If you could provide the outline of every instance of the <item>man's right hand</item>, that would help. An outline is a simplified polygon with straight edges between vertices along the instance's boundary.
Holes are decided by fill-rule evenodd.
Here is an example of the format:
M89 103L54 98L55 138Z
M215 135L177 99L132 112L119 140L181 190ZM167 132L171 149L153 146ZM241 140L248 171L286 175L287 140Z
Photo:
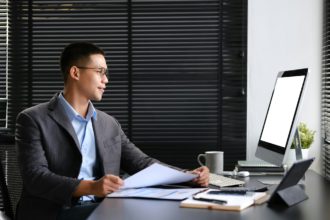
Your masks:
M112 192L116 191L122 186L124 182L123 181L120 177L113 175L108 174L104 176L98 180L82 180L79 184L76 190L73 194L74 197L80 197L86 195L94 195L98 197L104 197L108 194Z
M123 186L123 181L120 177L113 175L106 175L101 178L101 179L94 181L94 183L92 185L92 191L93 191L92 195L95 195L99 197L104 197L108 194L115 191L119 190L120 187Z

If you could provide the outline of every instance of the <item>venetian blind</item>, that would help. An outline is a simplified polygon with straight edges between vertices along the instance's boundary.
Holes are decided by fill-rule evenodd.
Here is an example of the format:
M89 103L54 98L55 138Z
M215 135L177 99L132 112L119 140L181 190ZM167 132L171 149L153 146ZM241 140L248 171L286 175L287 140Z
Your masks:
M322 150L323 162L323 171L326 178L330 181L330 5L329 1L325 1L324 9L323 44L323 48L322 83L322 135L324 139Z
M8 53L9 25L9 11L8 2L9 1L5 0L4 1L0 1L0 129L2 130L7 128L7 117L8 85Z
M196 158L197 154L209 150L224 150L226 168L232 168L236 160L245 159L246 99L246 55L247 2L242 0L140 0L54 1L35 0L15 2L12 6L14 27L11 48L13 55L11 60L9 89L10 93L10 123L13 128L15 117L21 109L47 101L63 86L59 66L59 56L64 46L73 41L91 41L105 50L110 74L108 88L101 102L94 104L100 109L116 117L131 140L145 152L165 162L185 168L197 167Z

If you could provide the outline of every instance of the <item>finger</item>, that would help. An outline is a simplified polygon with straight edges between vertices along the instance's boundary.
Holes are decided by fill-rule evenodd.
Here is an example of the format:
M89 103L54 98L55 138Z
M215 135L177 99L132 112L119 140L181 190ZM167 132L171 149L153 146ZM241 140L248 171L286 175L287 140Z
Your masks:
M198 185L205 187L208 187L209 183L207 182L203 182Z
M209 173L208 169L206 169L202 171L200 175L200 178L209 178Z
M198 178L195 182L198 184L205 183L203 182L208 182L208 178Z
M195 183L196 183L200 180L197 178L196 178L191 181Z
M209 175L206 173L202 173L199 175L199 179L207 179Z
M195 183L196 183L202 186L208 186L209 182L209 172L208 168L204 166L205 167L201 167L197 169L201 171L200 172L199 178L196 179Z
M197 173L195 174L199 173L197 174L208 173L209 172L208 168L205 166L201 166L203 167L196 168L196 169L191 172L193 173Z
M205 180L200 180L196 182L198 185L204 186L208 186L209 182L206 178Z
M194 171L191 171L191 173L197 175L198 177L197 178L200 176L200 172L196 170L192 170Z
M122 185L115 183L111 182L109 185L109 187L112 191L116 191L120 189L122 186Z
M200 171L203 173L209 173L209 171L208 167L204 166L202 166L201 168L200 166Z
M115 192L119 190L120 188L119 187L115 187L111 186L108 191L109 191L109 193Z
M110 183L110 187L113 189L118 190L124 186L124 182L122 181L118 182L112 182Z
M208 186L209 182L208 180L203 180L205 181L200 181L196 184L198 184L202 186Z
M205 176L205 172L201 169L199 168L197 169L196 169L192 171L191 172L191 173L199 175L198 176L198 177L195 178L196 180L201 178L201 177Z
M110 193L114 191L116 191L123 185L123 181L120 177L112 175L106 175L104 178L104 183L103 181L104 187L103 185L105 193Z
M107 193L109 193L117 191L121 188L121 186L113 183L111 183L105 188L107 189L105 189Z
M209 173L205 172L204 172L200 174L199 178L202 179L208 179L209 177Z
M120 177L112 175L107 175L107 176L111 183L118 184L119 185L123 185L124 182L123 181Z
M205 166L202 166L195 169L200 172L203 171L204 167Z
M206 178L200 179L202 178L197 178L193 180L192 181L192 182L198 185L205 185L205 183L208 183L208 179Z

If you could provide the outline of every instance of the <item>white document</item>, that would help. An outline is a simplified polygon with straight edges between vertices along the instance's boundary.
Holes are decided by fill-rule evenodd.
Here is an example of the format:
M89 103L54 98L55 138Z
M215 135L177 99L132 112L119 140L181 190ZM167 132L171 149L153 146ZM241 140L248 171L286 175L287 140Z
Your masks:
M157 163L154 164L129 177L124 180L124 184L121 190L124 189L135 188L139 188L151 186L169 184L173 184L185 182L190 181L197 177L197 175L195 174L187 173L180 171L174 169Z
M152 188L139 188L135 189L132 189L120 190L107 195L107 197L112 198L146 198L157 199L176 200L182 200L189 197L190 196L199 192L206 189L207 188L180 188L172 189Z

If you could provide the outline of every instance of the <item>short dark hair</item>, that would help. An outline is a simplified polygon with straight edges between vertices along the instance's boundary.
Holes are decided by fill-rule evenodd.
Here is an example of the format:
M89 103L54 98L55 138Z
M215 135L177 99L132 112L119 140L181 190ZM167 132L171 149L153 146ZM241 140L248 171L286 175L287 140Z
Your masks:
M80 62L87 62L90 56L90 55L99 54L105 56L105 54L103 50L91 43L87 42L76 42L70 44L66 46L62 52L60 60L61 71L64 79L64 84L67 80L70 68L75 65L81 65Z

